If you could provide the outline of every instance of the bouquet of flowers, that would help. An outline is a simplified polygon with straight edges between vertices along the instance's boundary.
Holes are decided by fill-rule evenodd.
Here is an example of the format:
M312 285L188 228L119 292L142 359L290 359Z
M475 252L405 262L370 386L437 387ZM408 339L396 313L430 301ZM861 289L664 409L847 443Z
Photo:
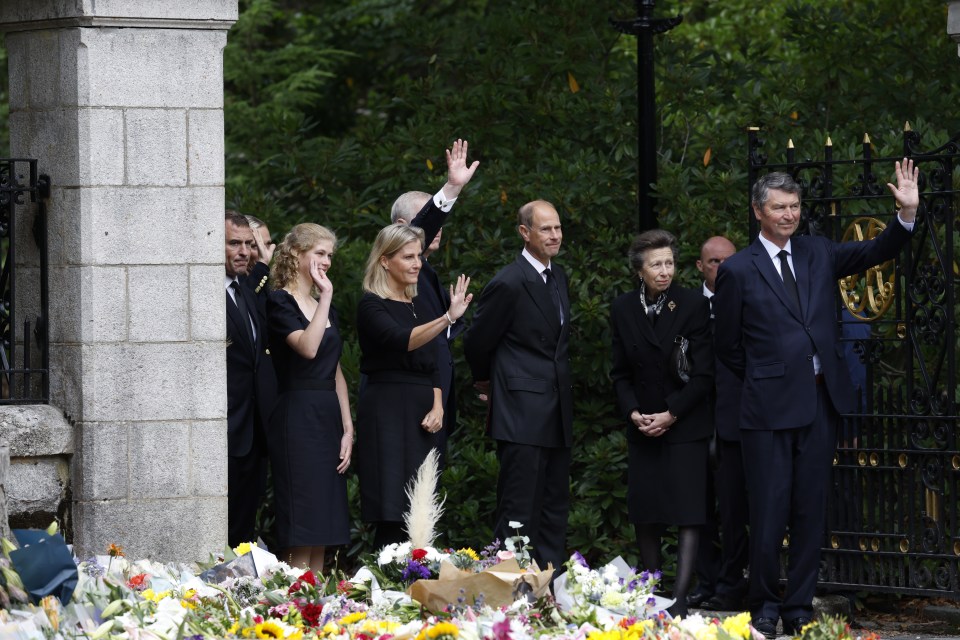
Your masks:
M437 612L463 607L488 605L494 607L508 606L518 600L535 600L546 594L553 574L552 565L542 571L530 557L528 537L518 535L507 539L502 550L496 542L486 548L479 554L468 548L449 553L441 559L438 576L434 579L423 579L412 584L408 590L409 594L428 609ZM510 526L518 530L522 527L521 523L511 522Z
M575 552L566 564L568 571L557 579L554 588L558 605L576 616L606 620L627 616L646 618L666 609L674 601L653 595L661 577L660 571L651 573L647 571L638 573L618 557L600 569L591 569L580 552Z

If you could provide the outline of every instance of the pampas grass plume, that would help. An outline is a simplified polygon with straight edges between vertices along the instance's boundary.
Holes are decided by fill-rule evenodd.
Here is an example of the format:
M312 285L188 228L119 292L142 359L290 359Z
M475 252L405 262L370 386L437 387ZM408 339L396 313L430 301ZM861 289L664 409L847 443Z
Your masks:
M437 494L439 475L439 455L436 449L431 449L415 475L408 484L406 491L410 507L404 516L405 528L413 548L424 548L432 545L436 534L436 527L443 512L443 502Z

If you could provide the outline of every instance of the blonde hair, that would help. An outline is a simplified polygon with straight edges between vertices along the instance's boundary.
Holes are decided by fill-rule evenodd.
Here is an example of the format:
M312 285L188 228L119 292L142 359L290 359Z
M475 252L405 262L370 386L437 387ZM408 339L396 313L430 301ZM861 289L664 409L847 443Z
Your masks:
M330 229L314 223L302 223L293 227L278 246L273 257L270 272L273 289L283 288L295 282L298 275L300 255L309 251L320 242L329 241L336 245L336 236Z
M379 264L382 257L390 258L408 244L415 241L419 243L422 251L424 240L424 233L420 228L402 224L390 224L379 232L371 250L366 266L362 285L364 290L372 293L382 298L388 298L392 292L389 287L387 271ZM412 299L417 296L417 288L416 283L405 287L405 294Z

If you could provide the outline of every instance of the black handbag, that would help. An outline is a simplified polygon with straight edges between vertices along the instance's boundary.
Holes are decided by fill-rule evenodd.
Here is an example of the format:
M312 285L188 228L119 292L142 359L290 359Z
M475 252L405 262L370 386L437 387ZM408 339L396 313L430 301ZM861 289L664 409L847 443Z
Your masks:
M688 353L689 345L689 340L680 335L676 335L674 342L674 347L671 354L670 365L671 374L680 384L685 384L689 381L691 365L692 364Z

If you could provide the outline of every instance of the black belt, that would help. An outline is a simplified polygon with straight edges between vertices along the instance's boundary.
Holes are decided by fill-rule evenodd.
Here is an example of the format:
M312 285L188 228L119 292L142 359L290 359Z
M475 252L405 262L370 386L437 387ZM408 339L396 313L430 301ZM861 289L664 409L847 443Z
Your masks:
M336 391L335 379L312 380L310 379L304 380L300 380L296 379L290 381L285 387L285 391Z
M423 373L409 372L398 372L385 371L372 373L368 375L368 382L372 384L381 383L394 383L423 385L433 387L434 385L432 375Z

